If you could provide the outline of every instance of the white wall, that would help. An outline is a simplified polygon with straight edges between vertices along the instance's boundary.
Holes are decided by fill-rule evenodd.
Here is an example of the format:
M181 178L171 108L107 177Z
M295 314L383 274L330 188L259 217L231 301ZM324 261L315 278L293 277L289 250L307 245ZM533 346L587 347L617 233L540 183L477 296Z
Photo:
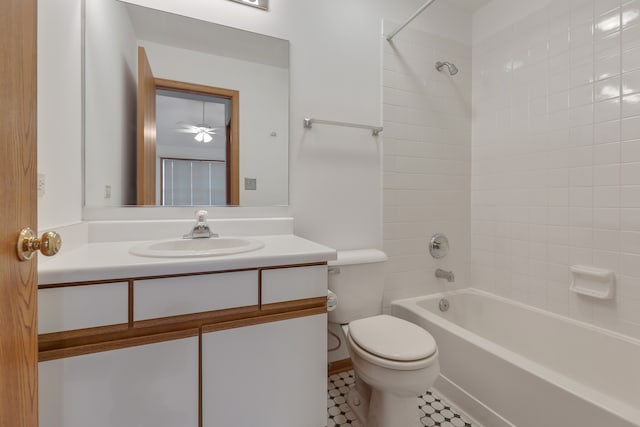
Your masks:
M120 2L88 0L86 4L85 89L85 115L86 135L85 156L87 160L85 187L85 201L88 206L119 206L129 204L135 204L136 198L135 176L136 172L136 131L135 122L131 118L136 118L137 86L137 40L125 7ZM111 198L105 198L105 188L108 184L111 188Z
M82 214L81 133L82 129L81 62L80 49L81 9L80 0L61 0L54 2L42 0L38 2L39 25L38 30L38 173L45 175L45 195L38 199L38 228L42 229L79 222Z
M144 47L155 77L187 82L236 90L240 91L240 201L243 206L287 205L288 201L288 115L282 113L288 111L289 70L282 68L181 49L141 40L139 44ZM244 177L257 178L257 191L248 191L244 189ZM269 136L274 131L278 136Z
M523 0L495 0L474 17L474 41L472 193L472 281L475 286L555 312L640 338L640 137L640 6L637 1L601 0L546 1L536 3ZM614 269L617 279L617 294L612 301L600 301L570 293L568 266L582 264Z
M383 63L383 108L385 132L384 163L384 249L389 257L385 270L385 310L391 300L421 295L469 286L471 126L471 46L413 29L406 29L394 38L393 44L385 43ZM449 255L437 261L429 255L428 244L433 234L446 233L450 243ZM436 61L450 61L458 67L459 72L452 76L445 69L439 73L435 68ZM455 284L434 277L436 268L451 270L455 273ZM385 22L385 27L393 29L395 25Z

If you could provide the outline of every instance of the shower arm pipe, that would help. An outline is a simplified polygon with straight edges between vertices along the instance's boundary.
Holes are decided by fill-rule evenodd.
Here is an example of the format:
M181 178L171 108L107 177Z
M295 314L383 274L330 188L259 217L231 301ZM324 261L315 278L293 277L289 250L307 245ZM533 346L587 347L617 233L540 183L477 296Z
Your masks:
M392 41L393 37L403 29L416 18L427 8L437 0L428 0L425 4L420 7L412 16L408 18L409 19L399 26L393 31L386 36L387 41Z

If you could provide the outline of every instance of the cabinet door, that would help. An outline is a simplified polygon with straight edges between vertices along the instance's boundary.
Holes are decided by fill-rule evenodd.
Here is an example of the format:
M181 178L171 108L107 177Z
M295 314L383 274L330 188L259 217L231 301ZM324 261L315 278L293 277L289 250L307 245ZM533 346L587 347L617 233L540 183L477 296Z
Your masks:
M39 418L41 427L198 427L198 337L182 339L44 362L39 363Z
M273 426L284 427L320 427L326 425L326 394L327 362L326 335L327 321L326 314L311 316L203 334L202 342L203 384L203 427Z

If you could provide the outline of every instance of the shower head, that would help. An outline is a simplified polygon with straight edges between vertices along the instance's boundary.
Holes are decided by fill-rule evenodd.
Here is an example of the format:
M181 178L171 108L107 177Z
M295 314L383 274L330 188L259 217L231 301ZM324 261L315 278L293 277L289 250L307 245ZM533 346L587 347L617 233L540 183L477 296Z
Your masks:
M453 75L457 74L459 70L458 69L455 65L449 62L443 62L437 61L439 62L436 62L435 66L438 71L442 71L442 68L446 66L449 72L449 74L453 76Z

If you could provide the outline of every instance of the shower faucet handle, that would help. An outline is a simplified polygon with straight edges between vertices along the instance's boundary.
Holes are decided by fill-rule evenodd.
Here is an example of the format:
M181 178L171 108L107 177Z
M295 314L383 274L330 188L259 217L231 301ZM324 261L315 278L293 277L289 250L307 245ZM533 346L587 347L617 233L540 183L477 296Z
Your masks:
M430 241L429 245L429 249L430 253L433 258L438 259L445 257L447 255L449 248L449 243L448 239L445 235L441 233L436 233L438 234L433 235Z

